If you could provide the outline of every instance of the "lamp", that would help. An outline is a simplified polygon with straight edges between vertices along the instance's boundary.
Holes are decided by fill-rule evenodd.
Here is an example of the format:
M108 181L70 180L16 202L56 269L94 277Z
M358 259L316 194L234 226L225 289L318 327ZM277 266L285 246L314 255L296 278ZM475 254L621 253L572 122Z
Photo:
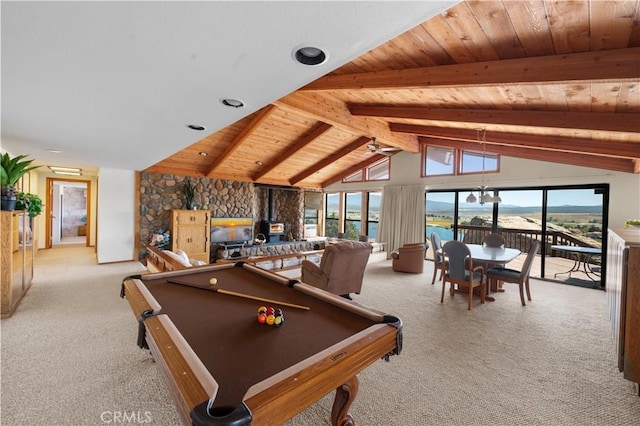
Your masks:
M478 199L474 194L472 190L466 199L466 203L473 203L478 202L482 205L486 203L499 203L503 200L498 196L494 196L490 195L487 191L488 187L484 183L485 168L486 146L486 129L480 128L476 129L478 142L482 143L483 148L482 161L482 181L479 187L479 195Z

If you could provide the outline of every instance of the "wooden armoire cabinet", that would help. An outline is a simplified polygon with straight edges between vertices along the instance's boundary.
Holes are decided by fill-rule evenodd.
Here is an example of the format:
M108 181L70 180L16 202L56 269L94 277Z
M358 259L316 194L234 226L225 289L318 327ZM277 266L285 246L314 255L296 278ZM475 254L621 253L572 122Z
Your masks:
M33 261L37 245L35 241L36 232L35 227L35 220L21 211L1 211L0 231L0 264L2 265L0 273L0 314L3 319L12 315L16 308L31 285L34 270Z
M607 271L606 282L608 309L613 329L619 368L625 378L636 383L637 389L640 395L640 228L626 228L624 229L609 230L607 254Z
M199 260L210 264L210 212L206 210L171 210L171 226L170 230L171 250L175 252L176 250L180 249L186 252L191 259Z

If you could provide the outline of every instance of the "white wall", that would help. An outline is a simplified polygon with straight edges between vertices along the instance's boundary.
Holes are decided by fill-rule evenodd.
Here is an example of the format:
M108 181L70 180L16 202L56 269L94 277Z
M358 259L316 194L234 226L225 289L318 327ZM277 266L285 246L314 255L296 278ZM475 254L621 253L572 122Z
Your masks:
M104 263L133 260L135 243L135 172L128 170L100 168L98 186L97 215L98 219L97 230L97 257L98 263Z
M634 174L530 160L501 156L500 173L485 174L485 184L493 188L588 184L610 184L609 228L623 228L627 219L640 218L640 174ZM478 186L481 176L477 174L464 176L445 176L425 178L420 178L421 162L421 155L402 152L391 157L391 181L343 184L339 183L329 186L326 191L362 190L379 189L388 185L401 185L423 183L426 189L453 189L472 188Z

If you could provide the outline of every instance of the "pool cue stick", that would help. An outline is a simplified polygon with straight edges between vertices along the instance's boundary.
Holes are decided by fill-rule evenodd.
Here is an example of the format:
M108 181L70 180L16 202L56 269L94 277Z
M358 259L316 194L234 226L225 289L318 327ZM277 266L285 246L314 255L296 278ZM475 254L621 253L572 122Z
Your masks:
M289 303L260 297L234 291L216 288L214 285L208 285L207 289L223 294L255 300L279 305L292 307L305 310L310 310L310 307L306 306ZM187 281L185 281L174 279L168 279L167 281L171 283L190 286L198 288L206 288L201 286L192 284Z
M273 304L291 307L306 310L310 310L310 307L306 306L289 303L255 296L247 294L223 289L219 289L211 287L213 291L224 294L255 300Z

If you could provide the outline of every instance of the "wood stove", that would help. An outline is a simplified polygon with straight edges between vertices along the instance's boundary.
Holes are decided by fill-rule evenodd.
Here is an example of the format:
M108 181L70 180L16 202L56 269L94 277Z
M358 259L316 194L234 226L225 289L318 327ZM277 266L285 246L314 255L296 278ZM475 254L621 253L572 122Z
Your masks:
M265 220L260 222L260 231L265 237L267 243L271 242L284 241L285 228L285 224L281 222L269 220Z
M260 221L260 233L264 235L267 243L274 242L285 241L285 223L275 220L275 208L273 188L268 188L268 195L267 199L268 205L268 219Z

